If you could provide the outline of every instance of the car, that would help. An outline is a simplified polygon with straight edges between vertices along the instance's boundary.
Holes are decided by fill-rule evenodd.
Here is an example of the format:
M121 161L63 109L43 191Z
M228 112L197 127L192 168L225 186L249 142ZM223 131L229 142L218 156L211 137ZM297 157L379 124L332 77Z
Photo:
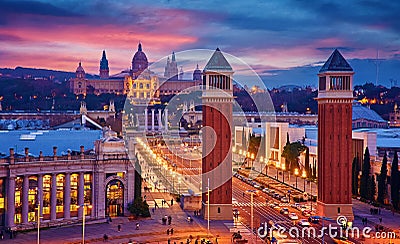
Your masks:
M268 206L272 208L273 208L277 205L276 204L272 202L273 203L269 203Z
M289 213L288 216L291 220L298 220L299 219L297 215L298 214L293 213Z
M303 227L308 227L312 225L305 219L302 219L298 221L298 224Z
M268 194L269 190L268 188L264 188L262 191Z
M308 219L309 222L312 223L318 224L321 218L320 216L310 216Z
M232 204L238 204L238 201L234 198L232 198Z
M284 215L288 215L289 213L289 212L288 208L282 208L280 211L280 213Z
M292 208L299 209L301 205L299 203L295 203L291 205Z
M281 196L280 194L276 193L272 196L276 199L279 200L280 200Z
M257 184L252 185L257 189L260 189L261 186Z
M271 196L273 196L275 194L275 190L272 190L272 189L267 193Z
M307 217L311 216L311 211L309 210L303 210L302 213L303 216Z
M282 208L278 205L275 205L273 208L276 210L280 210Z
M283 203L289 203L289 199L287 197L283 197L279 200Z

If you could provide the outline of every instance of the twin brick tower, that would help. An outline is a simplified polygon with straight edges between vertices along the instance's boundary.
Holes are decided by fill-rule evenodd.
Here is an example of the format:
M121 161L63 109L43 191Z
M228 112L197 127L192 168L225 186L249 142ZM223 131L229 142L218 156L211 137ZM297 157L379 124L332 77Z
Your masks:
M318 215L335 218L341 215L346 216L349 220L353 219L351 191L352 134L353 70L337 49L335 50L320 70L319 74L318 111ZM215 220L232 220L232 214L232 125L233 86L232 82L233 70L221 51L217 48L203 70L202 116L203 122L202 147L203 151L202 168L202 180L203 184L202 207L203 216Z

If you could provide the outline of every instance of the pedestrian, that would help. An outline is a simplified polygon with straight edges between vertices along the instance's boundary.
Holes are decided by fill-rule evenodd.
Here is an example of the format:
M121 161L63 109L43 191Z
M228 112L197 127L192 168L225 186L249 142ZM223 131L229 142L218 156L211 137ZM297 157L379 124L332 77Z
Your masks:
M382 217L379 218L380 223L382 223Z
M155 210L156 209L152 208L152 212L154 215Z
M167 235L171 234L170 233L170 229L167 229Z
M245 196L245 192L243 192L243 199Z
M103 237L103 242L105 242L109 239L108 238L107 234L104 234Z
M121 231L121 227L120 223L117 227L119 233Z
M162 200L161 202L162 204L162 208L164 204L164 200Z
M169 238L167 243L170 244L171 242L170 238Z
M140 227L139 223L136 223L136 230L139 230L139 225Z
M174 231L172 227L170 231L171 235L173 235L173 231Z
M0 235L0 239L4 239L4 235L3 230L1 230Z
M168 225L171 225L172 217L170 216L168 216Z
M173 204L173 199L171 199L171 207Z

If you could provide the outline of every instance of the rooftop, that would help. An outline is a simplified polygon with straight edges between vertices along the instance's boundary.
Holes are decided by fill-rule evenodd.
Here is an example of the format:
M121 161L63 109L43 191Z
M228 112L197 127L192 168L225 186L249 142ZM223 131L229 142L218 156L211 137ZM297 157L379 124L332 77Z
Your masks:
M351 67L345 59L337 49L334 50L334 51L323 66L322 67L319 72L336 71L353 71L352 67Z

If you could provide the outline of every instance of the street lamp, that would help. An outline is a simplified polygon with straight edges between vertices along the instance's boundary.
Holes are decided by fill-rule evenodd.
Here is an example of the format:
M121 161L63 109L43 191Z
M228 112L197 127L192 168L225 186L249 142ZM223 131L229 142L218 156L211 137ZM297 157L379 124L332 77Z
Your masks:
M38 188L36 188L37 197L38 199L37 198L38 203L37 206L37 244L40 244L40 219L44 217L40 216L40 205L41 207L40 202Z
M259 162L260 161L261 166L260 170L261 168L261 174L262 172L262 167L263 163L264 159L263 161L263 156L260 156Z
M286 165L284 164L282 164L283 178L283 183L285 183L285 175Z
M299 173L298 167L297 169L296 167L294 174L295 172L296 180L296 189L298 189L297 186L297 180Z
M82 223L82 244L85 244L85 217L86 219L85 207L87 208L91 208L93 207L89 204L83 204L78 206L80 207L78 208L81 208L83 212Z
M303 192L305 192L305 187L306 183L305 185L307 175L306 174L305 170L303 170L302 173L301 177L303 178L303 182L304 184L303 188Z
M249 190L245 191L249 194L250 194L251 202L250 207L251 205L251 231L252 243L254 243L254 231L253 233L254 229L253 222L254 217L253 206L253 195L255 194L256 190Z

